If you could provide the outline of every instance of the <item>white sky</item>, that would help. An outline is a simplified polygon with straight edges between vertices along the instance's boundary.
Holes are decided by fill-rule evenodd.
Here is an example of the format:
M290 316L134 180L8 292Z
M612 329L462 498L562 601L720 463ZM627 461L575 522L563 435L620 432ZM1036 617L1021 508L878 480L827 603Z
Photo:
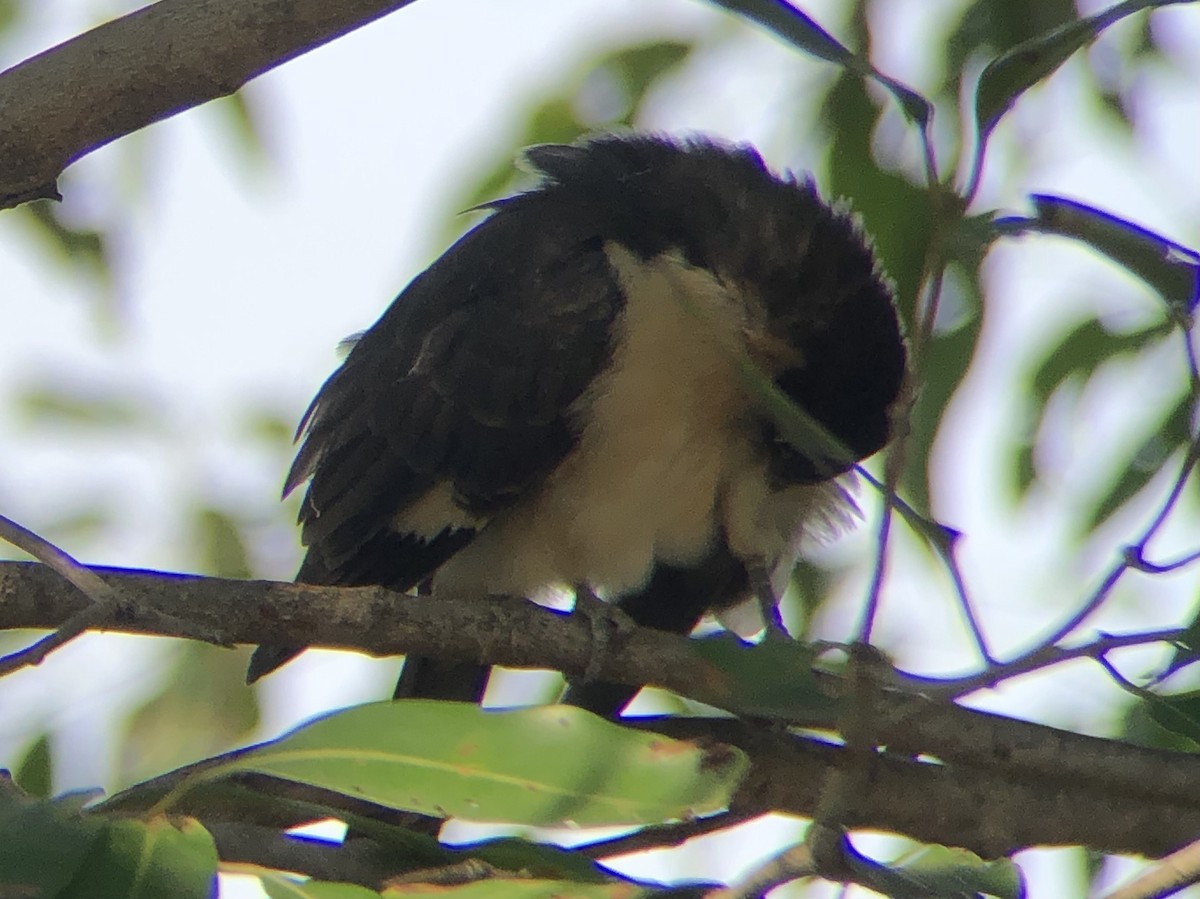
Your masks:
M140 138L140 164L150 169L148 193L131 198L120 191L128 159L120 145L88 156L62 184L72 214L116 223L122 248L116 280L127 323L119 339L102 339L85 283L47 258L9 216L0 221L0 512L32 525L54 520L90 498L120 497L122 512L116 532L68 549L95 563L170 569L181 565L168 510L200 492L249 509L268 509L276 500L286 460L246 456L228 410L264 404L295 420L336 362L336 341L371 323L408 279L442 249L443 207L473 181L491 146L509 144L514 106L597 49L623 38L700 34L722 17L706 4L681 0L425 0L260 78L249 91L267 121L270 167L243 166L215 109L201 108L155 126ZM1091 299L1118 318L1145 315L1151 301L1135 284L1060 242L1025 242L996 251L988 267L997 289L987 348L960 403L971 407L946 445L939 512L970 535L963 552L990 630L1003 646L1016 647L1058 618L1043 611L1045 596L1081 589L1138 519L1125 517L1080 571L1056 571L1056 552L1072 509L1070 489L1043 498L1020 516L995 522L994 463L1012 419L1011 366ZM1117 211L1186 243L1200 244L1200 179L1193 158L1200 130L1200 11L1189 7L1161 14L1189 69L1186 80L1150 76L1139 88L1149 141L1139 149L1153 164L1137 171L1092 115L1078 109L1079 71L1071 67L1021 106L997 139L997 154L1012 151L1014 135L1042 134L1031 183L985 185L988 203L1018 208L1024 192L1062 193ZM129 708L143 696L159 652L145 641L87 639L0 685L0 763L10 760L27 736L48 727L66 740L97 748L61 771L65 788L106 782L112 709ZM764 34L750 28L683 89L667 88L651 104L656 128L701 130L756 143L779 166L803 164L766 140L801 97L780 94L780 86L823 73ZM67 445L60 434L24 428L5 411L21 385L44 378L137 387L161 413L160 432L130 442L103 438ZM380 695L380 664L314 652L266 683L266 736L320 709ZM959 627L945 599L929 600L930 581L907 580L904 566L878 636L906 664L945 671L971 663L964 648L931 656ZM1121 431L1158 384L1154 370L1130 370L1106 394L1082 399L1083 429L1064 427L1064 482L1091 470L1088 448ZM1073 670L1046 684L1017 684L984 701L991 706L1065 716L1070 724L1091 726L1114 694ZM878 64L919 87L938 75L923 68L927 21L950 4L903 0L883 9L895 39L880 48ZM4 67L118 11L116 5L80 0L43 0L19 37L0 47ZM1194 578L1112 611L1106 627L1179 621L1194 596ZM697 849L687 859L696 875L729 876L772 846L757 836L734 858ZM288 578L297 557L294 542L267 549L275 576ZM1064 875L1036 860L1039 897L1055 895ZM870 549L865 528L834 549L847 557ZM835 2L805 7L833 27ZM826 623L833 635L854 615L848 608Z

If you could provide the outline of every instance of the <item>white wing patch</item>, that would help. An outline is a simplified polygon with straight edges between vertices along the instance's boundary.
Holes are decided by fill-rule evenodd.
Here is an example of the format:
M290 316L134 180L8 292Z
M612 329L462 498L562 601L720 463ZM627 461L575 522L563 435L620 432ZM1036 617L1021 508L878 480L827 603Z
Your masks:
M396 515L392 522L393 529L401 533L410 533L430 541L446 530L479 529L487 522L488 518L470 513L455 502L452 483L443 480Z

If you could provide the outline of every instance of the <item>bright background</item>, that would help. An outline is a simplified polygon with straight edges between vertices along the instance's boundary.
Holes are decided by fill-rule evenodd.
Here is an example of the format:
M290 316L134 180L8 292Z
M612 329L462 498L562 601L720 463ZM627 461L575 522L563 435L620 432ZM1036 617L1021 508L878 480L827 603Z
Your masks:
M0 509L87 562L168 570L202 570L288 579L299 559L291 505L280 508L277 494L291 454L286 434L337 361L336 342L371 323L406 281L445 248L480 182L526 136L528 117L548 98L567 97L577 118L598 124L621 116L621 85L590 63L619 46L670 39L697 44L687 61L654 86L638 109L638 125L755 142L774 166L826 171L828 142L814 116L836 72L704 3L681 0L425 0L268 73L243 92L244 107L211 103L124 139L76 163L62 181L61 226L105 239L102 254L68 253L25 213L0 215ZM1163 491L1152 489L1091 534L1080 534L1078 520L1160 412L1156 400L1181 373L1177 342L1117 363L1055 395L1037 446L1039 481L1019 502L1008 475L1015 444L1028 436L1028 374L1083 315L1098 314L1119 330L1150 321L1160 310L1151 292L1093 254L1059 240L1024 238L994 248L984 267L987 301L982 343L943 423L932 462L934 512L966 533L962 560L989 636L1004 653L1018 650L1059 621L1145 520ZM99 785L111 789L234 744L275 735L316 712L386 694L398 663L313 651L251 693L239 686L245 654L173 647L150 639L87 636L41 665L0 681L0 765L15 766L38 737L50 739L55 792ZM1106 208L1192 246L1200 245L1200 168L1200 10L1191 6L1156 12L1149 27L1161 53L1137 57L1144 17L1119 26L1021 101L995 139L978 208L1023 211L1030 192L1060 193ZM877 639L900 665L927 673L963 672L975 664L943 576L911 538L901 536ZM1129 704L1097 669L1080 663L976 697L978 705L1099 734L1121 730ZM894 0L870 5L874 62L894 77L932 94L945 76L940 53L968 4ZM0 3L0 66L6 66L138 5L90 0ZM872 556L875 498L863 494L870 523L817 554L837 575L811 633L839 640L850 634ZM1146 628L1188 621L1197 595L1194 571L1119 590L1094 625L1107 629ZM732 878L800 832L775 821L733 846L684 849L682 872L700 877ZM1082 893L1079 853L1023 853L1035 897ZM873 132L877 156L911 162L913 143L893 108ZM1197 504L1189 498L1162 545L1163 556L1192 548ZM804 7L835 34L849 35L845 3L813 2ZM1095 98L1106 76L1133 123L1130 128ZM1126 670L1146 672L1162 654L1142 653ZM957 125L943 109L939 136L947 141ZM1125 866L1111 865L1102 882L1121 876ZM0 639L9 650L26 637Z

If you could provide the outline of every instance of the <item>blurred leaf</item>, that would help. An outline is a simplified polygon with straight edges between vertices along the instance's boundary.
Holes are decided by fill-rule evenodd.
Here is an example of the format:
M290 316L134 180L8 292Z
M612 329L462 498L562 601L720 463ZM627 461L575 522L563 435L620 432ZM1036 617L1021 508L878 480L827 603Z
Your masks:
M79 796L69 796L51 801L30 801L2 790L0 804L0 893L9 894L7 887L19 886L30 895L52 896L56 899L126 899L131 896L169 896L175 899L210 899L215 888L217 855L210 834L190 818L177 827L161 817L147 823L131 819L110 820L80 810Z
M745 350L740 348L727 348L743 385L749 394L768 416L782 438L802 455L814 462L818 469L824 464L830 472L844 470L856 460L855 454L819 421L791 398L753 361ZM693 307L680 295L679 302L697 315L704 315L703 311Z
M1172 455L1191 440L1192 406L1190 396L1184 395L1164 416L1119 471L1117 479L1095 503L1089 514L1083 519L1084 533L1090 533L1100 526L1142 490L1159 472Z
M1118 357L1135 354L1169 335L1173 329L1172 323L1165 320L1134 331L1121 333L1111 331L1100 319L1093 317L1082 322L1046 352L1045 358L1034 371L1029 385L1040 404L1044 405L1058 388L1070 378L1078 376L1088 380L1104 364Z
M800 620L799 625L794 627L789 621L789 628L798 641L806 641L810 639L812 625L817 615L833 597L833 585L843 572L842 568L818 563L802 557L793 569L791 578Z
M1013 217L997 220L996 227L1006 234L1019 234L1030 231L1068 237L1082 241L1143 280L1162 297L1169 307L1189 313L1200 299L1200 253L1122 218L1094 207L1061 197L1039 194L1032 197L1036 212L1033 218Z
M23 11L21 0L0 0L0 35L12 28L19 20Z
M15 767L12 779L20 789L30 796L42 799L48 799L52 793L53 777L53 760L49 735L43 733L31 744Z
M146 400L118 387L109 387L94 383L45 383L28 385L13 398L13 408L28 424L104 428L125 431L151 426L154 422L154 414Z
M177 827L162 817L149 822L118 820L108 823L102 844L98 843L63 899L125 899L132 896L169 896L173 899L211 899L215 889L217 854L211 835L195 820L187 819Z
M585 855L550 844L532 842L519 838L492 838L475 843L457 846L450 851L460 857L475 857L503 870L525 872L534 877L543 879L558 878L569 878L576 883L602 883L608 881L608 875L604 869Z
M260 168L269 161L260 112L254 99L255 86L250 85L208 104L207 108L213 109L222 119L227 131L236 141L239 159Z
M247 579L253 576L246 544L240 523L226 512L216 508L200 506L192 511L192 529L195 535L199 567L207 574L219 577Z
M61 259L84 269L90 276L99 278L103 287L110 286L110 266L106 235L101 231L90 228L76 228L63 221L59 204L48 199L25 204L17 208L16 213L24 221L33 226L33 231L46 247Z
M1088 381L1105 364L1123 356L1135 355L1172 334L1174 325L1167 319L1137 330L1128 332L1113 332L1098 318L1093 317L1083 321L1056 343L1049 347L1026 381L1032 420L1026 435L1014 443L1011 466L1019 498L1024 496L1037 478L1034 454L1037 436L1042 430L1050 399L1069 380L1076 378Z
M356 833L369 837L389 852L389 858L397 871L453 866L468 858L477 858L502 870L523 871L534 877L546 879L570 879L577 882L606 882L611 877L603 868L584 855L549 844L534 843L517 837L495 838L454 847L439 843L435 837L413 831L402 818L395 823L356 811L357 803L348 803L343 795L329 791L329 804L322 805L311 787L304 788L304 799L293 798L292 783L260 775L251 781L221 780L195 783L178 802L187 813L198 817L217 815L223 820L243 819L308 821L335 816ZM124 815L141 814L158 805L173 788L188 777L194 782L228 758L240 754L238 750L216 759L207 759L160 778L144 782L105 799L95 809Z
M1120 19L1148 8L1169 5L1187 0L1127 0L1097 14L1065 24L1013 47L989 63L980 75L975 94L976 131L980 152L998 121L1025 91L1057 70L1070 56L1096 39L1100 32Z
M942 92L950 98L957 98L963 72L971 58L979 51L986 50L998 54L1074 19L1077 15L1074 0L976 0L964 9L957 25L946 41L944 70L947 74L947 83Z
M760 24L803 52L863 74L870 72L870 66L831 35L805 12L780 0L713 0L714 4Z
M923 382L908 422L909 438L906 448L906 463L901 485L906 499L919 512L927 514L930 507L930 484L933 478L933 449L944 414L954 394L962 382L973 358L979 340L982 318L975 309L956 329L946 332L935 332L926 347Z
M848 199L856 215L860 216L887 273L897 284L901 313L911 334L913 310L931 232L930 201L926 189L913 184L901 175L881 169L871 155L871 135L880 114L858 79L846 75L833 85L820 115L831 136L827 158L829 188L833 195Z
M453 208L470 210L511 192L520 173L513 161L520 148L547 143L570 143L591 130L634 125L649 91L661 80L688 60L695 48L692 43L664 40L626 46L586 61L574 71L550 83L563 86L533 103L524 114L513 115L514 121L525 121L521 131L509 146L498 146L493 157L482 166L486 172ZM580 90L600 72L609 72L627 95L625 109L619 118L607 122L585 123L576 112ZM455 219L452 239L463 230L462 219Z
M1011 470L1012 479L1018 501L1024 498L1033 484L1037 479L1038 472L1035 458L1035 438L1031 435L1024 439L1019 440L1014 446Z
M123 782L129 783L228 749L235 742L246 737L259 723L259 713L256 691L244 689L243 667L228 650L197 643L180 644L172 667L165 675L162 688L133 712L125 723L120 756L120 777Z
M539 706L510 711L484 711L474 704L413 700L366 704L322 717L276 740L239 753L200 771L182 786L240 771L252 771L339 792L389 807L480 822L499 821L545 826L573 823L581 826L635 824L690 818L722 810L747 769L745 756L733 747L698 745L625 729L572 706ZM528 753L529 744L539 746L538 753Z
M31 895L63 897L95 845L103 840L105 824L102 820L80 815L77 797L66 797L51 801L31 801L10 790L0 790L0 844L0 896L7 891L6 887L32 888Z
M932 105L917 92L875 69L867 58L851 51L802 10L782 0L712 0L715 4L760 24L788 43L805 53L841 66L848 72L875 80L893 95L908 118L924 127L932 117Z
M569 881L557 881L537 880L519 877L493 878L457 886L435 887L437 894L456 899L638 899L660 894L660 891L637 887L625 882L613 882L605 884L580 884ZM431 888L428 883L396 886L385 889L382 894L384 898L415 896L429 897Z
M300 880L280 874L262 873L260 877L260 882L269 899L379 899L380 893L355 884L325 882L314 880ZM428 895L428 885L426 885L426 895Z
M607 70L617 76L627 96L628 103L622 123L631 125L647 94L660 80L687 61L694 49L693 43L673 40L663 40L621 48L603 57L595 63L595 68Z
M898 306L906 334L915 334L914 312L932 232L930 201L927 191L898 174L881 169L870 154L871 137L879 112L856 77L842 77L831 90L820 114L831 136L827 160L832 194L848 198L856 214L862 217L865 232L871 235L883 268L896 283ZM964 375L977 339L979 319L976 314L951 334L937 334L926 349L925 380L909 423L910 429L902 487L911 504L921 512L929 508L929 474L927 470L932 445L946 405Z
M1024 878L1018 866L1007 859L987 861L964 849L930 845L922 847L899 864L886 866L877 864L862 857L850 857L850 865L856 876L855 881L895 899L931 899L936 896L958 899L983 893L1003 899L1023 899L1025 892Z
M1123 739L1140 746L1186 752L1195 752L1199 746L1196 742L1160 725L1155 719L1151 707L1153 703L1144 699L1136 699L1124 712L1120 735Z
M546 100L530 112L523 132L511 146L505 147L491 159L486 172L460 202L456 201L453 208L460 212L450 223L452 233L445 242L450 243L472 223L461 216L462 211L474 213L477 207L512 192L511 188L520 171L520 166L514 166L514 157L519 148L544 143L570 143L587 131L587 126L579 120L575 112L573 97L558 95Z
M697 690L694 698L736 713L795 721L830 721L841 706L839 699L821 691L813 669L817 656L812 647L796 641L768 639L756 644L747 644L732 634L723 633L691 641L690 652L712 665L713 674Z
M71 511L64 515L46 521L40 528L44 535L52 536L54 542L59 545L77 545L87 540L95 539L105 533L107 529L113 526L116 514L116 503L102 503L98 502Z

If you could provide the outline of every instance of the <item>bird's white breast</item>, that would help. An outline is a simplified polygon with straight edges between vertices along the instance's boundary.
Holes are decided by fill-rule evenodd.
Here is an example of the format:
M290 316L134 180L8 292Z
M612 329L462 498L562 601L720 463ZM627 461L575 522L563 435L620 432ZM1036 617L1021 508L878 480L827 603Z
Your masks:
M433 579L437 591L528 595L547 586L585 584L611 595L637 588L647 580L656 561L685 565L700 561L722 530L736 556L773 564L791 548L804 515L836 506L842 491L830 486L799 486L776 492L770 488L763 454L754 450L761 433L750 424L750 401L734 366L731 347L745 347L753 315L745 300L706 271L689 266L673 253L644 262L621 246L609 244L605 249L627 300L618 322L612 362L578 401L575 412L583 426L576 448L536 491L490 521L471 543L443 565ZM450 495L444 490L427 497L423 517Z

